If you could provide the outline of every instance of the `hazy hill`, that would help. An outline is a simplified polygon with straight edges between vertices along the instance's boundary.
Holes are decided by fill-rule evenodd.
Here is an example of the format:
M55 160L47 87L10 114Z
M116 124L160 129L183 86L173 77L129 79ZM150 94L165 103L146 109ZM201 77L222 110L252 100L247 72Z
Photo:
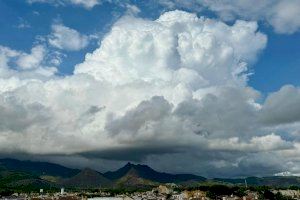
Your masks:
M110 180L106 178L100 173L91 169L87 168L83 170L76 175L70 178L62 180L60 183L62 185L67 187L86 188L92 188L109 187L113 185L113 182Z
M207 179L203 177L190 174L172 174L160 172L158 172L146 165L137 165L129 163L128 162L125 166L116 171L112 172L108 172L104 173L104 176L112 180L117 180L121 179L125 177L134 177L154 182L163 183L178 183L192 180L199 181L204 181Z
M135 187L140 188L150 186L154 186L159 184L151 180L145 179L145 178L140 176L138 171L136 169L132 168L131 168L128 172L119 178L120 179L115 180L115 185L119 187Z
M76 169L72 169L56 164L54 164L46 162L23 161L12 159L0 159L0 170L19 171L20 171L28 173L39 176L44 175L63 177L65 177L64 178L73 176L80 172L80 170Z

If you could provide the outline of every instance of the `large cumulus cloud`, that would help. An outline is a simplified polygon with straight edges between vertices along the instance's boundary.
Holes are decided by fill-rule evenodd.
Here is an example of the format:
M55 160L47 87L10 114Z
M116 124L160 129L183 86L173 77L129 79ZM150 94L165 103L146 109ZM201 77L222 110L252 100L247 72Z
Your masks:
M300 12L300 2L297 0L230 0L225 0L221 1L217 0L158 0L163 5L173 9L177 7L201 12L206 9L214 13L219 16L222 20L229 21L239 18L250 20L257 20L268 23L274 28L275 32L282 34L291 34L299 31L300 27L300 20L299 16Z
M299 119L298 110L289 108L298 106L298 97L291 97L290 93L299 92L297 88L286 86L276 93L272 94L261 104L260 92L248 86L249 69L266 45L267 37L259 31L256 22L237 21L231 26L216 20L212 20L182 11L171 11L163 14L154 21L127 16L119 20L101 42L99 48L86 55L84 62L77 65L72 76L60 77L51 72L47 76L38 74L37 69L50 69L45 63L36 58L46 56L46 51L38 54L36 48L27 54L3 47L0 50L0 112L0 149L3 153L37 155L60 162L64 156L77 160L83 161L95 166L94 160L100 160L99 169L103 163L110 165L130 160L149 164L157 169L180 172L192 172L208 176L253 175L261 175L260 168L266 175L288 171L299 174L297 155L299 151L297 132ZM278 165L275 156L289 163L289 165ZM27 64L15 62L23 56L27 56ZM290 100L284 102L285 96L290 96ZM192 164L186 166L186 161ZM38 68L36 63L41 63Z
M268 96L265 102L262 111L263 115L262 113L263 120L269 123L277 124L284 123L289 123L298 122L300 119L300 109L299 105L300 99L300 89L295 87L291 85L287 85L283 87L279 90L280 91L275 92Z

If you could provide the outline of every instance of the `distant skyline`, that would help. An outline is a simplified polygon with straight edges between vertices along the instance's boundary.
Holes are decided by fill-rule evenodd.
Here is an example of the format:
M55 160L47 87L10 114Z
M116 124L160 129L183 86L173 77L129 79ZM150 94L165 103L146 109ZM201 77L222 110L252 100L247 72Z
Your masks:
M152 166L156 170L180 173L192 173L208 177L264 176L281 174L300 175L300 0L233 1L229 0L140 0L1 0L0 8L0 156L56 162L71 167L83 167L90 166L98 170L116 169L128 161Z

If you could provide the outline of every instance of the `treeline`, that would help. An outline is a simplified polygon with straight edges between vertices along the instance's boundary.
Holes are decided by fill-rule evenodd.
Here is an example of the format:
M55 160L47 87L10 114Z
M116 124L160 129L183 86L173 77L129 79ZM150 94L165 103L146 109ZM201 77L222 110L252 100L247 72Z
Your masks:
M197 190L205 191L207 196L208 197L212 199L217 199L217 197L225 195L229 195L227 196L234 195L241 197L246 196L248 191L257 192L258 194L259 200L293 200L293 198L285 196L278 192L275 194L271 191L273 190L284 189L299 190L300 188L297 186L293 186L286 188L274 188L267 186L252 186L245 188L247 187L241 186L233 186L218 184L214 184L216 185L206 185L194 187L182 188L176 188L176 190L180 192L184 190L190 190L188 191Z
M40 187L33 185L22 185L24 186L14 187L4 186L0 186L0 197L10 196L15 193L28 193L26 194L33 193L39 193L40 188L41 189L44 189L44 192L48 193L52 193L59 192L60 190L59 188L50 186L46 187Z

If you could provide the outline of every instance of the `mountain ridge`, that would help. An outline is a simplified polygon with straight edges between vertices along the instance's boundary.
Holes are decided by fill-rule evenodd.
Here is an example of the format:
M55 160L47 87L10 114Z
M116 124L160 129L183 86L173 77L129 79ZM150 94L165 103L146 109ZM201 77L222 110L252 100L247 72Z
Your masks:
M104 187L109 187L113 185L113 182L105 177L104 178L103 174L97 171L93 170L89 168L85 168L73 177L67 179L63 179L63 180L59 182L59 184L67 187L86 188L90 188L95 187L99 188Z
M16 171L31 172L29 173L36 175L40 175L38 176L45 174L53 176L57 176L64 177L64 178L73 176L79 172L81 170L77 169L74 169L70 168L57 164L47 162L33 161L27 160L23 161L15 159L7 158L3 158L5 159L0 159L0 171L2 169L1 168L8 169L11 171Z
M3 186L16 187L19 185L28 185L32 188L39 188L41 185L51 187L89 188L97 188L102 187L106 188L115 187L132 187L155 186L159 184L170 183L182 184L197 183L213 182L217 184L245 184L245 179L249 185L288 186L300 186L300 177L293 176L287 177L281 176L259 177L233 178L221 178L207 179L204 177L191 174L172 174L163 172L159 172L146 165L128 163L122 167L114 171L110 171L103 173L87 168L81 170L77 169L73 169L56 164L46 162L26 161L22 161L14 159L0 159L0 187Z
M150 166L138 164L136 165L129 162L123 167L113 172L107 172L103 175L111 179L115 180L122 177L123 176L131 169L135 169L140 177L144 178L144 179L153 181L154 182L167 183L174 182L176 183L191 180L204 181L207 179L206 178L199 176L198 176L191 174L173 174L162 172L158 172L149 167Z

